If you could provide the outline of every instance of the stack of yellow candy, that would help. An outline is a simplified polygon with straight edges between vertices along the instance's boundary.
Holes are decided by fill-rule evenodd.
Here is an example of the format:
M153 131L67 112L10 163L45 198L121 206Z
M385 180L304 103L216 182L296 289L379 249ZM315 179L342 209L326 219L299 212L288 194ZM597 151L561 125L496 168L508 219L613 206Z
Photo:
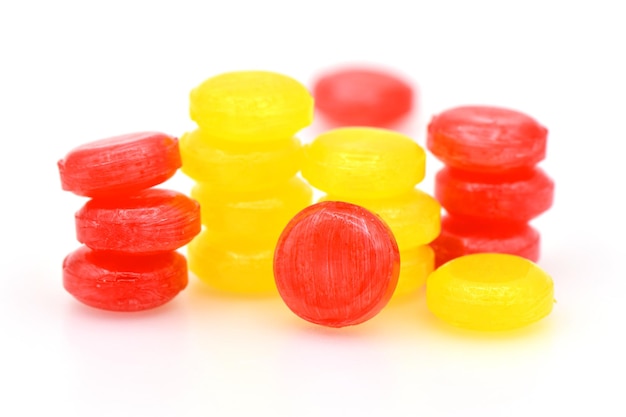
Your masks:
M182 171L197 182L192 191L192 196L200 203L202 220L205 229L188 247L189 269L202 280L216 289L231 292L255 294L276 292L272 268L274 250L280 234L290 219L299 211L312 203L312 191L310 186L296 176L302 162L302 145L294 135L312 122L313 100L305 87L290 77L266 71L243 71L222 74L208 79L192 91L190 97L190 116L198 124L199 128L182 136L179 144L183 166Z
M428 244L436 238L440 231L440 205L434 198L414 187L423 180L425 172L425 151L409 137L393 131L373 128L354 127L332 130L317 137L311 144L306 146L302 174L313 186L328 194L321 199L327 201L344 201L359 205L379 215L389 226L395 237L400 251L401 271L394 297L412 292L422 286L434 266L434 254Z

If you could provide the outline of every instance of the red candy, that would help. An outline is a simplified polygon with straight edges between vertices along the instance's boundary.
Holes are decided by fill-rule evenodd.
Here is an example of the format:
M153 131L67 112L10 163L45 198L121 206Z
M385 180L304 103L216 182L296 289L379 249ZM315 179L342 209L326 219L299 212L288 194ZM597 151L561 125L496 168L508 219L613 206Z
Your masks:
M128 196L106 199L94 199L87 202L75 215L77 239L94 250L144 254L175 250L189 243L201 230L200 207L197 202L178 192L162 189L147 189Z
M354 68L352 69L344 69L328 73L319 78L313 88L316 108L323 114L333 121L342 125L384 127L397 120L409 112L413 102L413 90L409 84L389 73L370 69Z
M469 221L465 219L458 219L451 216L444 216L441 225L441 233L437 239L430 244L435 252L435 267L438 267L448 261L464 255L479 253L503 253L521 256L534 262L538 261L540 249L540 235L535 229L525 223L497 223L486 221Z
M468 172L445 168L437 172L435 186L435 196L450 215L478 218L487 218L493 221L527 222L549 209L553 203L554 183L541 169L536 168L527 172L523 176L513 179L502 180L498 177L474 175Z
M118 136L93 142L77 147L58 163L63 189L79 195L91 197L106 197L132 193L147 188L160 184L170 178L181 165L177 139L163 133L153 132L142 132Z
M299 213L292 219L280 236L274 256L274 273L278 291L287 305L295 314L308 321L331 327L341 327L361 323L373 317L387 304L397 284L400 261L398 247L390 230L378 217L362 207L343 202L327 201L310 206Z
M451 109L433 117L428 127L427 147L437 157L449 167L476 172L497 173L533 167L537 163L544 159L546 151L547 130L531 117L516 111L497 107L477 106L465 106Z
M63 283L66 290L82 303L100 309L116 311L138 311L157 307L169 301L187 286L187 265L184 256L174 251L145 256L113 254L93 251L83 246L66 257L63 263Z

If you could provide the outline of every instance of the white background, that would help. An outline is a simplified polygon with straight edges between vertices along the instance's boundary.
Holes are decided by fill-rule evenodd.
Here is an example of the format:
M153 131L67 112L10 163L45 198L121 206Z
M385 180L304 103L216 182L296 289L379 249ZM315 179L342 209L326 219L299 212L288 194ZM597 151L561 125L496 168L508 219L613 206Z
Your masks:
M623 397L626 344L623 339L625 314L624 225L626 28L621 1L568 2L562 1L248 1L161 2L5 1L0 2L0 119L1 137L0 304L0 415L129 416L354 416L511 416L626 415ZM142 130L160 130L176 135L193 128L187 113L188 91L213 74L240 69L265 69L285 73L309 85L316 72L346 61L374 64L397 70L418 85L420 99L417 111L402 129L424 145L426 124L433 114L460 104L491 104L515 108L533 116L550 129L548 156L541 166L557 181L555 206L533 224L543 233L542 265L555 279L557 305L548 319L520 331L488 334L457 330L438 321L426 311L424 295L389 307L366 324L341 330L322 329L296 318L278 299L256 300L219 297L192 277L188 289L165 307L137 314L108 313L82 306L61 288L61 259L75 248L73 214L86 200L62 191L55 162L78 144L113 135ZM165 186L187 192L190 182L180 173ZM431 156L423 189L430 190L438 163ZM303 132L304 140L315 135L314 127Z

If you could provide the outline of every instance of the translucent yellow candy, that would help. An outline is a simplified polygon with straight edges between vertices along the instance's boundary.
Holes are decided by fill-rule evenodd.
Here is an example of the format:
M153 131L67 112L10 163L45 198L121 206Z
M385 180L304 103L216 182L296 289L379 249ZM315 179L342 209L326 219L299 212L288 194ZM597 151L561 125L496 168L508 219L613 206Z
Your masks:
M225 73L208 79L190 92L190 116L198 125L212 136L233 141L252 142L289 138L297 132L311 123L313 115L313 99L306 88L296 80L281 74L264 71L242 71Z
M425 160L425 152L420 146L408 137L390 130L371 128L340 128L325 133L319 136L310 144L305 147L305 155L302 174L313 186L329 194L346 198L383 198L403 194L409 191L424 178Z
M271 294L277 294L273 272L273 259L275 244L264 244L243 239L238 242L225 242L217 235L208 230L205 230L187 246L187 254L189 269L202 281L219 291L252 295Z
M412 190L397 196L379 199L349 198L328 195L322 198L321 201L344 201L362 206L380 216L391 229L401 251L405 248L411 248L427 244L434 240L440 233L440 218L441 208L437 200L425 193L417 189Z
M427 245L420 246L404 250L400 250L400 258L401 262L399 280L395 291L393 295L394 299L415 292L424 285L428 276L434 270L434 251Z
M540 320L551 312L554 300L552 278L531 261L514 255L484 253L464 256L448 262L429 275L427 282L427 304L432 313L441 319L455 326L479 330L504 330L518 328Z
M210 183L216 189L236 191L249 191L272 188L282 184L297 173L300 168L302 157L302 149L300 141L296 138L269 142L244 144L235 142L230 142L209 137L200 129L183 135L179 141L179 145L182 162L182 171L187 175L197 181Z
M245 239L275 244L280 234L291 218L303 209L312 203L313 191L309 185L296 176L277 187L267 190L243 192L235 192L223 190L217 190L209 183L199 183L193 188L191 196L201 204L202 223L214 233L220 235L221 240L238 241Z

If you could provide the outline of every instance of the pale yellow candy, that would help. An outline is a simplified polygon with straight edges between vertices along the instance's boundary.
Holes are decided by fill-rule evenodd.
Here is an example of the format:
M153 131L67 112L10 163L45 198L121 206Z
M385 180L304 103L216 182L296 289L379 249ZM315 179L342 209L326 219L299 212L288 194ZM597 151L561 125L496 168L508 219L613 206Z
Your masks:
M280 234L289 221L300 211L312 203L313 193L312 188L298 177L294 177L275 188L257 191L239 192L217 190L209 183L198 183L194 187L190 195L201 204L202 223L214 233L219 235L223 241L238 241L244 239L275 244Z
M213 188L234 191L252 191L256 190L274 188L290 179L299 171L302 158L302 149L300 141L296 138L269 142L245 144L220 140L208 137L203 130L195 130L180 137L179 145L182 162L182 171L196 181L211 183Z
M329 194L346 198L385 198L407 193L424 178L425 168L425 152L418 144L408 137L390 130L371 128L351 127L332 130L319 136L310 144L306 146L302 174L313 186Z
M221 74L208 79L190 92L190 116L198 125L212 136L233 141L253 142L289 138L297 132L311 123L313 116L313 99L308 91L301 83L285 75L264 71L241 71Z
M275 245L270 243L262 244L244 239L238 242L224 242L219 235L213 234L210 230L205 230L187 246L187 256L189 269L202 281L218 291L251 295L277 294L273 272L273 258Z
M412 248L430 243L440 234L440 223L441 207L437 200L431 196L417 189L413 189L408 192L396 196L378 199L354 198L349 198L330 195L324 197L319 201L344 201L362 206L380 216L391 229L401 251L405 248Z
M455 326L479 330L504 330L518 328L540 320L551 312L554 300L553 282L550 276L530 260L513 255L486 253L462 256L446 263L431 274L427 280L427 304L432 313L441 319Z
M400 261L401 261L399 278L397 286L393 296L393 300L415 292L425 284L427 278L434 268L434 251L427 245L420 246L404 250L400 250Z

